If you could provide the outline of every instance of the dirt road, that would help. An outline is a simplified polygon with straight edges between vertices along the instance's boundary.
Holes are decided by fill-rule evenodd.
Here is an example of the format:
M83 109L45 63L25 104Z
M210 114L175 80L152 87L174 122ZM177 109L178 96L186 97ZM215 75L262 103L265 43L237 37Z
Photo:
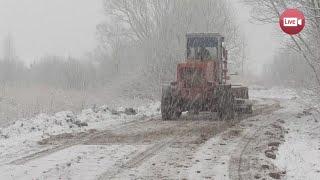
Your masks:
M269 100L268 105L256 105L253 115L243 115L231 122L216 121L213 114L204 113L197 115L184 115L181 119L174 121L163 121L158 117L150 119L146 118L121 124L116 126L111 126L102 131L92 130L87 132L62 134L50 137L39 142L43 150L14 160L7 164L8 167L16 166L27 172L35 169L25 167L38 167L39 162L45 162L58 161L54 168L44 168L41 178L68 178L75 177L71 172L75 173L84 166L91 166L84 159L90 159L94 173L85 179L206 179L246 179L254 177L270 177L269 172L279 174L279 170L277 170L264 154L269 147L268 143L282 142L283 132L278 115L271 115L280 108L278 101ZM62 153L74 153L74 157L64 163L53 159ZM88 152L73 152L90 147L98 147L104 151L96 150L88 156ZM100 164L101 159L106 159L105 165ZM93 159L98 151L100 157ZM124 151L122 156L118 156L119 151ZM261 163L265 169L261 172ZM269 154L274 154L274 148ZM72 167L76 169L71 171Z
M255 102L253 114L240 116L232 122L217 121L214 114L204 113L197 115L184 114L181 119L173 121L162 121L158 114L150 115L141 114L136 116L129 116L118 114L114 115L105 108L95 112L91 110L85 111L74 119L87 120L88 128L70 128L68 123L74 116L69 113L60 113L54 116L39 116L28 126L19 122L7 129L0 130L0 179L127 179L230 179L235 180L258 179L306 179L317 180L320 173L319 119L320 113L316 108L311 108L307 98L301 98L292 90L277 88L251 91ZM150 107L144 108L151 114L157 111L158 105L154 105L151 112ZM46 135L46 132L59 132L54 135Z

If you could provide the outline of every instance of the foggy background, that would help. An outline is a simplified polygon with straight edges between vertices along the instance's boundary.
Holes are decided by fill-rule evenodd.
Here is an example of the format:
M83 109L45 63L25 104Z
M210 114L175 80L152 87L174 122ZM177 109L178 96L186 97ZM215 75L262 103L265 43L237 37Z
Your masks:
M19 0L0 0L0 37L2 40L9 34L14 38L15 46L18 55L22 60L29 63L47 54L53 54L63 56L68 56L81 57L87 52L92 51L97 44L96 39L96 25L104 19L102 4L102 0ZM3 48L0 48L1 55L3 56Z
M307 26L302 38L297 42L303 47L299 50L290 37L281 32L278 24L277 11L270 9L270 2L275 2L280 12L285 8L280 2L285 2L287 7L298 2L308 6L309 1L299 0L274 1L256 0L203 0L199 1L189 0L89 0L0 0L0 123L12 121L18 118L26 118L39 113L51 113L64 110L80 111L85 108L106 104L111 105L118 104L133 105L143 99L158 101L161 90L161 84L171 81L175 78L176 64L183 61L185 56L185 34L189 32L218 32L225 36L229 52L230 72L239 72L239 76L235 77L236 81L245 85L284 86L299 87L304 86L309 88L310 92L318 92L320 84L315 75L320 71L312 65L318 65L317 43L313 25ZM310 9L305 9L306 16L311 16ZM259 19L263 15L264 21Z
M20 59L29 64L34 61L45 55L71 56L79 58L91 51L97 46L96 26L106 19L103 9L103 0L22 0L0 0L0 37L3 41L9 34L13 38L15 45L16 52ZM241 0L230 0L230 5L232 5L237 15L236 20L241 30L245 35L247 59L246 57L247 66L256 74L260 73L264 64L272 61L274 53L279 47L279 40L273 36L278 29L278 24L272 24L251 23L250 16L251 7L244 5ZM3 43L0 52L0 56L3 56Z

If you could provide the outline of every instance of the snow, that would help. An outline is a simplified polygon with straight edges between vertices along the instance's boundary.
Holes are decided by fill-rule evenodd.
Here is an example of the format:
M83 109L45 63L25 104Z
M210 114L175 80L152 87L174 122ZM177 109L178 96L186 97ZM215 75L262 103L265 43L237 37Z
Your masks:
M76 132L85 131L91 129L101 128L102 129L111 124L116 124L125 121L135 120L144 116L154 116L159 115L159 109L160 103L156 102L145 106L137 107L137 115L133 116L131 115L127 115L122 112L126 108L120 107L116 110L112 110L105 106L95 109L97 110L89 109L83 110L80 114L76 115L72 111L67 111L59 112L53 115L44 114L40 114L34 118L28 120L26 119L19 120L10 126L0 130L0 139L13 138L22 139L29 139L29 137L33 137L35 140L39 140L45 135L54 135L64 133ZM89 126L79 127L77 124L77 122L87 123ZM26 136L30 136L27 138L22 138Z
M289 130L288 129L288 133L285 137L285 143L280 146L278 153L278 157L275 162L275 164L285 170L286 170L288 179L298 180L303 179L314 180L318 180L320 176L320 147L319 143L320 135L320 124L310 115L305 115L300 118L296 117L293 117L286 121L286 126ZM304 106L298 101L296 101L286 105L286 108L292 111L298 109L302 112Z
M37 144L38 141L48 137L51 135L55 135L65 133L83 132L92 129L102 130L114 126L146 117L158 116L160 103L158 102L153 102L153 103L142 106L136 108L137 114L135 115L127 115L121 111L126 108L120 107L116 110L109 109L106 105L99 108L83 110L80 114L76 115L72 112L68 111L59 112L53 115L44 114L40 114L34 118L18 120L13 124L0 130L0 165L36 152L40 150L43 150L41 146ZM79 127L77 124L80 122L83 123L87 123L88 126Z
M228 146L222 146L218 143L225 142L221 136L222 135L218 135L218 136L209 140L203 145L202 145L194 156L194 159L198 160L200 162L193 165L188 172L189 176L189 179L204 179L207 177L212 177L213 179L217 179L222 180L229 179L228 164L230 157L231 152L232 154L233 147L237 144L236 141L232 142L228 142ZM214 157L214 161L212 161L213 156ZM197 173L199 171L202 173Z
M285 126L288 132L285 136L285 142L280 145L276 160L274 160L275 165L281 169L286 171L286 178L294 180L308 179L309 180L318 180L320 176L320 135L320 125L318 121L320 117L318 112L314 110L311 111L312 114L303 115L303 111L312 108L316 108L320 105L315 103L311 96L301 96L297 94L295 90L276 87L276 88L255 90L251 91L251 96L255 98L263 97L279 99L283 108L278 112L288 115L288 118L282 118L285 122ZM302 116L297 114L302 113Z
M134 153L142 152L147 146L113 145L104 146L98 145L77 145L49 155L45 157L41 158L36 161L31 161L23 165L18 165L14 166L10 165L5 165L0 168L0 179L12 179L16 180L31 179L73 179L86 180L95 179L107 169L111 169L116 166L118 161L125 159Z
M294 98L296 98L298 95L296 91L292 89L279 87L273 87L269 89L255 86L250 88L249 87L249 92L250 98L257 99L255 98L262 99L260 98L267 99L265 98L273 99L277 99L288 100Z
M33 118L29 119L22 119L7 127L0 129L0 179L96 179L107 170L113 169L120 166L136 154L144 151L151 145L137 144L132 145L126 144L88 145L76 145L33 160L28 161L23 164L14 164L10 163L17 159L50 148L41 146L37 142L52 135L68 133L86 132L91 129L103 130L107 129L111 129L125 123L135 121L146 118L157 117L160 115L160 102L154 102L138 107L132 107L137 111L137 115L128 115L125 113L126 107L120 107L113 109L106 106L83 110L79 115L69 111L60 112L53 115L44 114L40 114ZM314 111L312 115L304 115L300 118L295 115L309 107L306 104L310 101L309 97L301 97L292 89L278 87L274 87L270 89L259 87L250 88L250 96L257 105L275 103L267 98L278 100L283 108L272 116L282 115L288 132L285 136L285 141L279 148L277 159L273 161L280 169L285 170L287 179L307 179L314 180L319 179L320 175L320 124L314 119L319 119L319 114ZM237 144L237 138L233 141L227 142L228 146L220 146L219 142L224 141L221 134L210 139L196 150L192 156L194 160L199 160L192 165L182 173L191 179L200 179L209 176L218 179L228 179L228 170L231 151L233 151ZM215 161L207 161L213 154L217 155ZM79 123L86 123L87 126L79 126ZM158 161L155 156L150 160ZM128 174L125 176L121 176L130 178ZM313 103L312 107L316 107Z
M44 114L40 114L33 118L29 119L22 119L17 121L13 124L5 128L0 129L0 148L9 141L19 143L31 140L38 141L50 135L53 135L65 133L70 133L86 131L90 129L104 129L108 126L115 125L145 117L159 116L160 112L160 102L154 102L149 104L135 108L137 111L137 115L127 115L124 113L125 107L120 107L115 110L109 109L108 106L104 106L97 108L84 110L79 114L77 115L70 111L59 112L53 115ZM266 100L262 100L261 97L266 98L285 98L289 99L297 96L293 90L280 88L274 88L270 89L256 90L254 89L250 90L250 96L259 103L266 103ZM88 126L80 127L76 124L80 122L83 123L87 123Z

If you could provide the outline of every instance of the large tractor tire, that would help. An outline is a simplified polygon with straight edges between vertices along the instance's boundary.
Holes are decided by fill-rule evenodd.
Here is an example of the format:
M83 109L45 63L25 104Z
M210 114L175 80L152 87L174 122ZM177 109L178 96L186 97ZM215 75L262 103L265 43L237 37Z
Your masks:
M182 113L180 110L178 105L179 103L178 97L175 97L173 93L173 91L171 87L168 87L163 89L161 101L161 111L162 119L165 120L172 120L180 117Z
M230 120L234 119L235 115L235 100L234 96L232 92L231 86L221 86L216 89L217 105L216 104L218 116L221 120Z
M249 88L247 87L239 86L235 86L237 87L232 87L232 91L235 98L245 99L249 99Z
M246 99L242 99L236 98L235 102L236 101L235 105L236 104L235 108L238 113L245 114L252 114L253 112L253 107L252 102L251 102Z

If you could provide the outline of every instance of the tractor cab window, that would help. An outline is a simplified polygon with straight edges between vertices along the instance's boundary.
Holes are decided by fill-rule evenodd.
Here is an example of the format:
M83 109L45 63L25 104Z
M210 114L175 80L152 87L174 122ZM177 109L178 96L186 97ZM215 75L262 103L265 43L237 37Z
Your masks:
M187 53L187 57L188 59L203 60L214 60L218 59L218 42L216 38L207 37L203 38L196 37L194 38L188 38Z
M218 59L218 48L216 47L208 47L208 51L210 52L210 59Z

